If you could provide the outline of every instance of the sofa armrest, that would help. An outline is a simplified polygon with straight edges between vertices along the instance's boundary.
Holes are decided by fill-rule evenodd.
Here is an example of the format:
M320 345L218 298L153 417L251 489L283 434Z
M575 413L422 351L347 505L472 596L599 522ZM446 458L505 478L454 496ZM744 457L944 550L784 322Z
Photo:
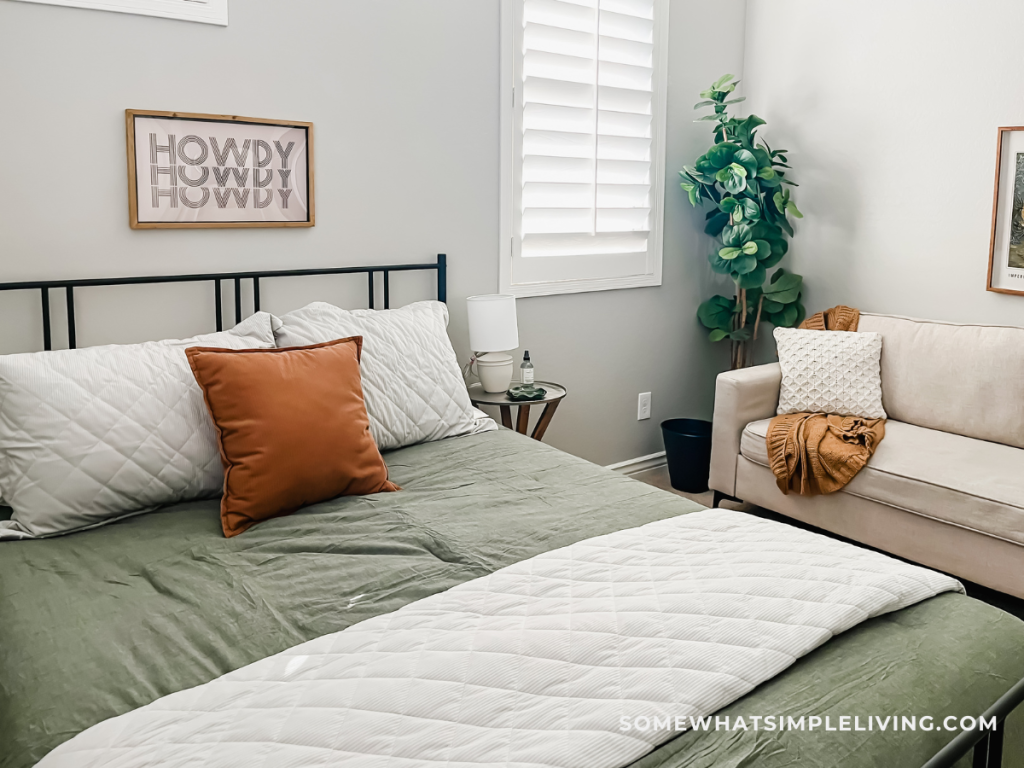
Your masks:
M722 373L717 377L713 424L712 451L709 485L712 489L730 496L735 496L735 486L737 458L740 452L740 440L742 432L748 423L772 417L776 414L782 377L780 365L776 363Z

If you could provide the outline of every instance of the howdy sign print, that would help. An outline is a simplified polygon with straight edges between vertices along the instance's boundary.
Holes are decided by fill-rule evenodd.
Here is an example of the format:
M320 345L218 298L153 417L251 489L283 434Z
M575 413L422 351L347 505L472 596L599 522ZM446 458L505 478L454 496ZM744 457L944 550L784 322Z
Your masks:
M127 112L131 222L132 228L181 227L313 226L313 189L310 163L312 154L312 124L174 113L148 113L131 110Z

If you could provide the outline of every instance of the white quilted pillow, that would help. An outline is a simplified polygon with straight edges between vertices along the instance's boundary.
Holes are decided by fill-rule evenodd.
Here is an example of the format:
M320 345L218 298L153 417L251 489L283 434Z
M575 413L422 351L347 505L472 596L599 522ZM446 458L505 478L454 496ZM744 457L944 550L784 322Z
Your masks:
M882 402L880 363L883 337L877 333L866 333L775 328L774 332L782 371L782 380L778 415L804 412L833 414L874 419L886 417Z
M42 537L84 529L169 504L220 494L224 478L215 431L183 350L188 347L274 348L271 314L257 313L229 331L176 340L0 356L0 494L13 509L12 520L0 522L0 539Z
M447 333L448 309L442 302L423 301L394 310L344 310L327 303L317 302L275 319L275 335L279 347L302 346L353 336L363 336L361 378L372 434L380 450L386 450L423 442L493 430L498 426L485 414L472 406L456 356Z

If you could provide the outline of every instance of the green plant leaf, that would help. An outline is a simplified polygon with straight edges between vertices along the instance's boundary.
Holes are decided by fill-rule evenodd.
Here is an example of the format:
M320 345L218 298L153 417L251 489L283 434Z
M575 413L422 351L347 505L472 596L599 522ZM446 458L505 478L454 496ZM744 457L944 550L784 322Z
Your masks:
M735 154L733 158L733 163L743 167L746 176L753 177L758 173L758 167L756 159L752 153L746 149L740 149Z
M722 233L723 241L726 246L739 247L751 239L750 235L752 228L750 224L742 222L724 228Z
M754 255L758 260L762 260L771 255L772 249L770 244L768 241L761 239L756 239L745 245L744 248L746 253L746 247L750 245L754 245L755 249Z
M798 326L803 323L806 318L806 309L802 303L798 300L795 305L798 311L797 317L794 322L794 326Z
M723 142L717 144L708 150L706 154L704 155L715 169L723 169L730 165L733 161L733 157L740 148L737 144L730 142Z
M679 172L680 176L689 180L700 183L708 183L712 181L712 179L708 178L705 174L699 171L695 167L685 166L683 170Z
M779 312L784 308L784 305L771 299L766 298L762 306L763 313L767 314L771 314Z
M775 238L781 237L781 233L779 229L768 221L762 219L751 228L750 233L752 239L760 239L771 240Z
M767 269L776 266L781 261L785 254L784 252L778 251L777 252L773 247L770 253L767 257L759 260L762 265Z
M744 254L756 257L758 252L758 248L757 241L749 241L742 246L741 249Z
M777 174L773 168L769 166L765 166L757 168L757 177L763 180L770 180L775 179Z
M761 287L767 276L767 271L762 265L758 264L752 271L740 276L735 282L741 288L748 289Z
M744 131L752 134L757 128L766 124L766 121L754 114L750 115L742 121Z
M789 214L794 216L795 218L802 219L803 215L792 201L789 201L786 205L786 210Z
M713 214L706 224L704 229L705 233L715 238L722 233L722 231L729 221L729 214L719 211L712 211Z
M765 297L782 304L791 304L798 299L802 285L802 277L795 274L787 273L783 270L778 270L772 277L770 284L764 289Z
M714 273L723 274L731 274L733 270L732 267L734 261L721 259L716 250L708 255L708 260Z
M729 337L729 333L725 330L716 328L709 333L709 337L710 341L715 342L720 341Z
M731 247L727 246L719 250L718 255L722 260L733 260L742 253L741 248Z
M776 174L773 178L764 179L759 177L758 181L760 185L768 189L773 189L777 188L782 184L783 180L780 175Z
M724 74L717 80L712 84L711 88L715 90L727 82L733 79L734 75L730 74Z
M734 302L730 299L720 295L715 295L701 304L698 309L698 318L705 327L712 330L717 329L728 331L731 327Z
M748 327L744 327L731 332L728 334L730 339L738 341L748 341L752 335L751 329Z
M716 175L716 179L724 186L727 191L735 195L740 193L747 187L746 176L746 170L739 164L733 163L728 166L719 170Z
M742 208L744 211L745 218L753 222L758 221L761 217L761 212L760 207L756 201L749 198L747 198L742 200Z
M740 97L728 100L723 102L724 105L730 105L740 103L745 101L747 97Z
M770 317L770 322L779 327L792 327L796 324L799 313L798 307L794 304L788 304L781 312L773 313Z
M712 100L704 100L694 105L693 109L698 109L717 104L717 102Z
M693 122L712 121L719 121L719 114L708 114L710 115L705 115L698 118Z
M773 256L778 255L780 259L788 252L789 244L781 234L770 236L768 240L771 247Z
M713 177L717 169L711 163L706 153L698 158L695 164L695 169L703 175Z
M737 275L744 275L750 273L757 267L758 263L756 256L744 253L738 256L731 262L732 270Z
M731 214L735 208L741 204L739 199L730 196L723 198L719 205L720 210L728 214Z

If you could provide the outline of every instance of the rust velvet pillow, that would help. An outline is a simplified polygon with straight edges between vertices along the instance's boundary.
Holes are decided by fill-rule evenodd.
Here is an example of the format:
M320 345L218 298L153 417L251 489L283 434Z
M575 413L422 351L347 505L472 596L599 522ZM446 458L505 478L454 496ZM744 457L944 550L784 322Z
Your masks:
M359 362L363 338L352 337L310 346L274 349L242 350L194 347L185 351L216 429L225 476L221 510L222 528L226 537L237 535L259 521L292 513L300 507L344 495L356 495L400 490L388 480L388 469L371 435L361 385Z

